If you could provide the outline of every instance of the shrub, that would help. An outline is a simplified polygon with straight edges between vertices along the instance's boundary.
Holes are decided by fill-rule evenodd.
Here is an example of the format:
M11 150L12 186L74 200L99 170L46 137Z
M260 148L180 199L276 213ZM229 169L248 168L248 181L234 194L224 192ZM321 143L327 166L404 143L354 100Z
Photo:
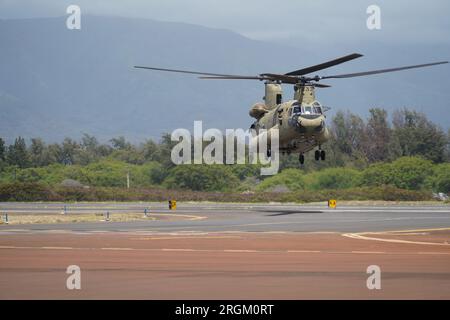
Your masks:
M47 186L43 184L26 182L27 183L18 182L16 183L12 183L0 184L0 201L47 201L58 200L57 195Z
M171 170L163 184L169 188L180 189L188 189L196 191L227 191L232 190L238 186L240 180L235 176L234 176L229 166L219 165L179 165Z
M391 163L375 164L364 170L362 174L361 181L362 184L368 186L373 186L392 185L400 189L419 190L423 188L425 184L425 180L433 173L432 166L432 162L418 157L402 157Z
M260 183L256 188L257 191L268 191L279 186L285 186L291 191L299 191L305 189L305 184L304 175L301 170L291 168L283 170L281 173L267 178Z
M360 184L360 179L361 173L357 170L346 168L330 168L319 171L310 173L305 176L306 188L311 190L334 189L345 189L349 188L356 187Z
M435 166L433 170L433 175L428 177L426 181L427 186L436 192L450 193L450 163L446 163Z

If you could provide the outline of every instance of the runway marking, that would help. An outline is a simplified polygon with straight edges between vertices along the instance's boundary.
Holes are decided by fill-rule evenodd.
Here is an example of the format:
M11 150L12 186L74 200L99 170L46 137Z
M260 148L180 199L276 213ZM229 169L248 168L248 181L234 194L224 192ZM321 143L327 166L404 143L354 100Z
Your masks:
M314 250L287 250L288 253L322 253L322 251Z
M419 252L416 254L425 255L450 255L450 253L448 252Z
M150 248L108 247L95 248L83 247L43 247L21 246L0 246L0 249L10 250L14 249L37 250L72 250L81 251L85 250L120 251L160 252L186 252L209 253L258 253L267 254L269 253L278 254L282 253L287 254L359 254L374 254L397 255L450 255L450 252L395 252L373 251L331 251L309 250L266 250L244 249L203 249L181 248Z
M411 233L423 232L438 231L445 231L450 230L450 228L435 228L433 229L426 229L404 230L393 231L373 232L351 233L346 233L342 234L342 236L355 239L385 242L394 243L411 244L426 245L445 246L449 246L449 243L441 243L431 242L417 241L394 239L379 238L372 236L365 236L368 235L395 235L399 236L404 235L411 235Z
M386 254L386 252L378 251L351 251L352 253L359 254Z
M208 218L206 216L190 215L184 214L166 213L160 213L148 212L149 216L155 215L164 216L168 216L183 217L188 218L188 220L192 221L199 220L203 220Z
M129 238L129 240L169 240L188 239L239 239L243 237L237 236L204 236L198 235L200 236L182 236L162 237L147 237L133 238Z

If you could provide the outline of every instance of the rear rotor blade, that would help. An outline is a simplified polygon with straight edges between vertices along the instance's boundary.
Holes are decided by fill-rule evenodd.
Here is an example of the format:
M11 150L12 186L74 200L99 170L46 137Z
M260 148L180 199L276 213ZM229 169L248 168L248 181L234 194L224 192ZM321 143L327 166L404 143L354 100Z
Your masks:
M324 69L343 63L363 56L363 55L356 53L354 53L349 55L339 58L323 63L305 68L290 72L285 74L285 75L290 76L299 76L304 75Z
M266 79L272 80L279 81L283 83L294 84L298 83L300 80L299 78L294 76L290 76L278 74L269 73L266 73L259 75L268 78Z
M295 84L299 82L299 78L283 75L275 74L271 74L265 73L267 74L262 74L258 76L232 76L234 75L228 76L202 76L198 78L203 79L211 79L232 80L264 80L277 81L281 83L284 83Z
M320 81L322 79L344 78L348 78L364 76L377 74L384 73L393 72L410 69L426 67L448 63L448 61L441 61L443 62L438 62L425 64L409 66L388 69L376 70L364 72L355 73L347 74L335 75L329 76L319 77Z
M330 85L318 83L314 83L313 85L318 88L328 88L332 86Z

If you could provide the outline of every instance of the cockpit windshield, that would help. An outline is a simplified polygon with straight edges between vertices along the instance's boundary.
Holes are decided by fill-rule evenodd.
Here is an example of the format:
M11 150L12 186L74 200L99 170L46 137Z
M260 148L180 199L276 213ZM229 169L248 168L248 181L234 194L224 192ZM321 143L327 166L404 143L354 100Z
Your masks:
M315 102L311 105L309 105L301 106L296 104L292 105L291 112L291 114L296 114L315 115L321 115L322 113L322 109L321 105L317 102Z

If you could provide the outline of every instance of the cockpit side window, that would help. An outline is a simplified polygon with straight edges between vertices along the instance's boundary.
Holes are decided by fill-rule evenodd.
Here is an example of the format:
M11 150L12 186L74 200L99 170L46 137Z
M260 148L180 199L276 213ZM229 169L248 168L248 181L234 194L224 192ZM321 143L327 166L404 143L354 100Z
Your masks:
M320 103L316 102L314 102L313 105L313 112L316 114L322 114L322 109Z
M292 112L292 114L302 113L301 112L301 107L298 105L296 105L291 108Z
M322 114L322 111L320 106L314 106L314 113L318 114Z

